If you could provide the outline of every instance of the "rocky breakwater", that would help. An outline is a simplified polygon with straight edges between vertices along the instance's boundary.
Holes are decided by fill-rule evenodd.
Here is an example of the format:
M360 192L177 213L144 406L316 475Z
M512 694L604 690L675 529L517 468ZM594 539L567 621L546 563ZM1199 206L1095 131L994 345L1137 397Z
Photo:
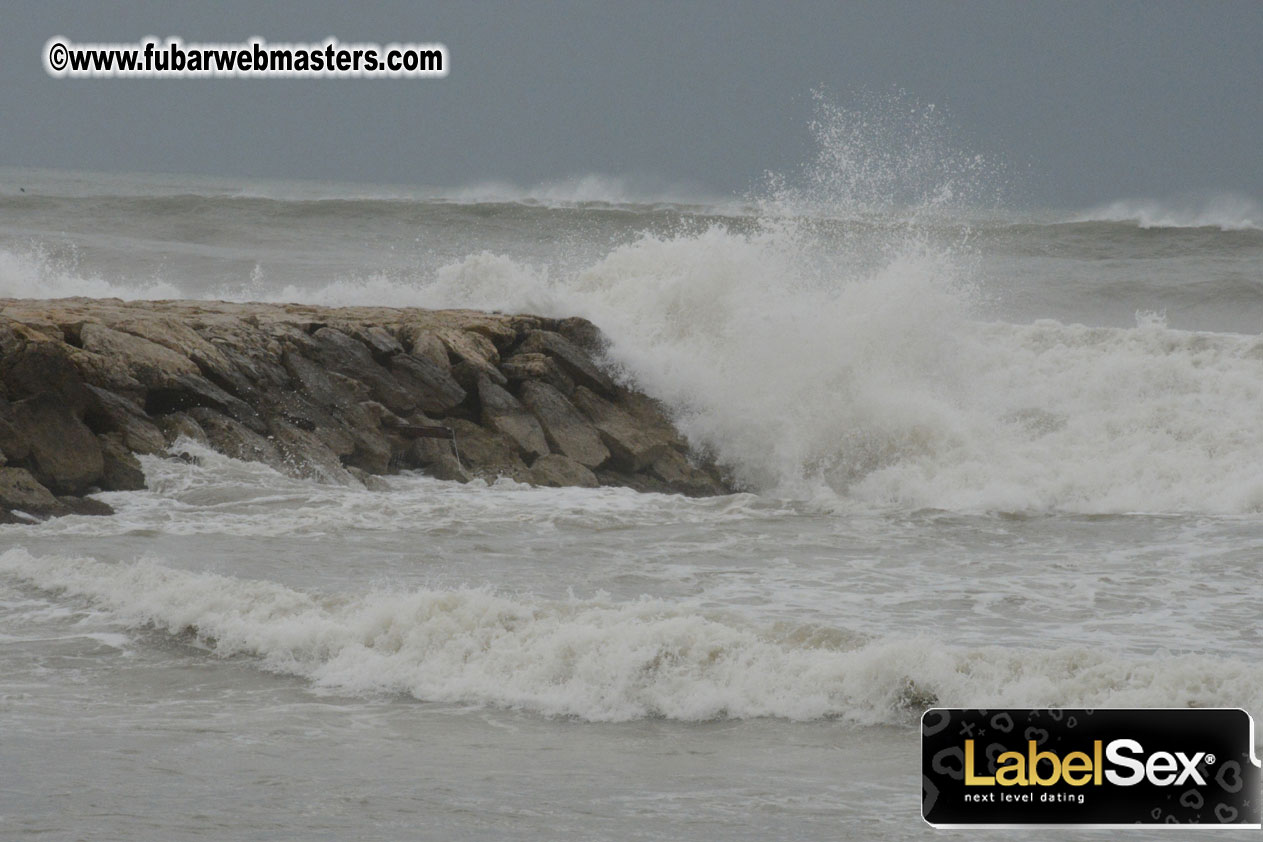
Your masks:
M109 513L109 505L84 495L103 490L137 490L146 485L137 454L179 455L171 447L184 436L238 459L264 462L287 474L336 483L374 485L376 476L416 468L443 479L499 478L550 486L620 485L644 491L708 495L730 491L717 469L691 453L656 402L615 382L598 364L602 342L598 329L586 320L462 311L178 301L126 302L112 299L0 300L0 523L71 513Z

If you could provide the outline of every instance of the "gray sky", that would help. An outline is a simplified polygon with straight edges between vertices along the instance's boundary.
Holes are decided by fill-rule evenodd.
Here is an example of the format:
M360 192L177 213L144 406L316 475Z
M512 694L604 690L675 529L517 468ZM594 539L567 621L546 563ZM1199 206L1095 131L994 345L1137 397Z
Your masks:
M1020 177L1017 204L1079 207L1115 199L1229 192L1263 200L1263 2L1064 2L528 2L313 2L87 3L40 1L6 8L0 24L0 165L453 186L497 180L525 186L594 172L658 185L691 184L722 195L749 189L767 170L789 172L809 159L813 87L837 92L902 90L947 112L963 147L996 156ZM451 74L442 80L52 79L43 70L42 47L55 34L80 42L135 41L149 35L194 41L320 41L332 35L345 42L442 41L451 51Z

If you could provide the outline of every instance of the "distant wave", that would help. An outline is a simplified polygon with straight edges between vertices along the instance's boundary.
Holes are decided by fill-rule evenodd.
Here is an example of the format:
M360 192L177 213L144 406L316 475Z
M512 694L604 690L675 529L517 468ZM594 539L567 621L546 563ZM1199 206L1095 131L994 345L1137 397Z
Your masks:
M1094 208L1072 216L1069 222L1131 222L1142 228L1216 228L1226 231L1249 230L1263 230L1263 208L1255 201L1243 196L1227 194L1196 202L1177 202L1146 199L1124 199Z

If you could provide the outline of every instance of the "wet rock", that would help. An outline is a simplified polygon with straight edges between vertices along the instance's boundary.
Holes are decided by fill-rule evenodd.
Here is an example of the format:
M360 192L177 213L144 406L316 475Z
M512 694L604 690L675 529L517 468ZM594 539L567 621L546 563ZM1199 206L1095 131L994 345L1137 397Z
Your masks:
M537 380L547 383L564 395L568 397L574 393L576 387L574 382L549 355L537 352L515 353L501 362L500 368L508 382L516 388L526 381Z
M211 446L209 438L198 422L185 413L177 412L157 419L156 425L162 432L165 443L169 447L182 437L207 446Z
M112 515L116 512L111 506L103 501L90 497L63 496L58 498L58 502L65 510L60 513L90 516L105 516Z
M592 471L575 461L561 454L549 454L538 459L532 464L528 476L531 484L553 487L568 487L573 486L589 488L598 487L600 483Z
M378 476L366 472L361 469L352 466L347 468L347 471L360 482L370 491L390 491L390 485L387 481Z
M29 451L25 460L36 480L57 494L81 494L101 480L104 466L99 443L88 427L54 396L32 398L13 405L12 425L17 436L28 445Z
M590 355L602 353L606 345L606 340L599 328L590 321L581 317L569 317L558 320L554 330L579 348Z
M363 383L368 387L374 399L379 401L396 413L408 414L418 407L418 398L398 383L389 372L375 361L367 348L361 343L339 331L327 327L317 330L312 336L315 361L328 369Z
M447 346L432 332L419 332L413 334L410 351L414 356L421 357L429 360L442 369L450 371L451 364Z
M551 450L563 454L590 469L598 468L610 458L610 452L602 442L599 434L558 390L545 382L529 381L522 384L521 397L523 403L539 421Z
M478 382L478 393L481 406L481 417L483 425L507 437L515 444L519 452L529 461L550 453L544 432L537 418L508 392L484 376Z
M199 368L184 355L144 338L114 330L101 324L87 323L80 328L80 346L85 350L100 355L125 370L128 375L147 388L173 388L181 375L188 377L201 377Z
M367 346L374 358L383 363L393 356L404 352L403 347L396 337L381 327L376 325L367 327L353 326L349 331L350 335Z
M107 491L121 491L140 490L146 488L146 479L140 463L124 443L123 435L117 432L98 436L103 462L102 476L99 484L101 489Z
M676 450L670 449L651 465L650 473L663 482L671 489L689 496L712 496L728 493L721 480L709 472L690 463L687 458Z
M555 359L577 385L582 385L599 394L610 395L614 392L615 387L612 379L597 367L588 354L562 335L551 331L540 330L529 334L518 350L521 353L543 353Z
M135 488L143 478L133 454L162 452L181 435L237 458L262 461L286 473L327 482L363 482L365 476L416 467L452 479L509 477L526 482L590 485L597 481L645 490L721 493L727 489L714 467L687 459L688 448L657 403L617 385L593 360L605 344L598 329L584 319L371 307L328 308L299 304L245 304L206 301L124 302L117 300L64 299L43 301L4 301L0 328L0 467L24 470L52 495L81 495L95 488ZM459 462L448 440L416 438L415 427L433 425L432 417L456 432Z
M415 394L418 406L422 411L441 415L462 403L466 397L466 392L449 371L436 365L428 358L399 354L390 359L390 370L400 384Z
M65 508L49 490L35 479L27 469L17 467L2 467L0 471L0 508L7 510L17 510L38 517L43 517L64 513Z
M629 414L584 387L579 387L572 398L573 404L591 421L611 455L614 468L634 474L653 464L667 452L676 436L672 430L670 438L653 434L653 428L640 424Z
M88 401L88 394L82 377L77 366L70 359L67 346L48 343L26 344L15 354L0 359L0 369L6 392L12 400L17 400L42 395L53 396L70 411L79 415Z
M287 467L283 457L272 441L233 419L206 407L196 407L187 413L203 430L211 446L218 451L236 460L262 462L281 472L285 472Z
M85 413L85 421L91 429L106 432L117 432L121 434L123 443L131 452L143 454L159 453L165 449L167 443L163 433L149 418L140 406L129 400L97 387L89 385L87 389L91 399Z
M504 438L470 421L462 419L452 419L446 422L455 433L454 450L459 453L461 463L473 474L490 482L501 477L507 477L520 482L527 482L528 468L515 447L506 442Z

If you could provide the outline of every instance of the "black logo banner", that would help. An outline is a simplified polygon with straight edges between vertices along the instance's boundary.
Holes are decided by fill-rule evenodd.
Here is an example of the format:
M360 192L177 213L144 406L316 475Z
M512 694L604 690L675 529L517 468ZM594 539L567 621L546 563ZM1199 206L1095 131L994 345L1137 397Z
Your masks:
M1128 826L1139 824L1201 824L1211 826L1261 827L1260 761L1254 756L1254 726L1250 715L1241 709L956 709L934 708L922 715L923 818L933 826L1061 825Z

